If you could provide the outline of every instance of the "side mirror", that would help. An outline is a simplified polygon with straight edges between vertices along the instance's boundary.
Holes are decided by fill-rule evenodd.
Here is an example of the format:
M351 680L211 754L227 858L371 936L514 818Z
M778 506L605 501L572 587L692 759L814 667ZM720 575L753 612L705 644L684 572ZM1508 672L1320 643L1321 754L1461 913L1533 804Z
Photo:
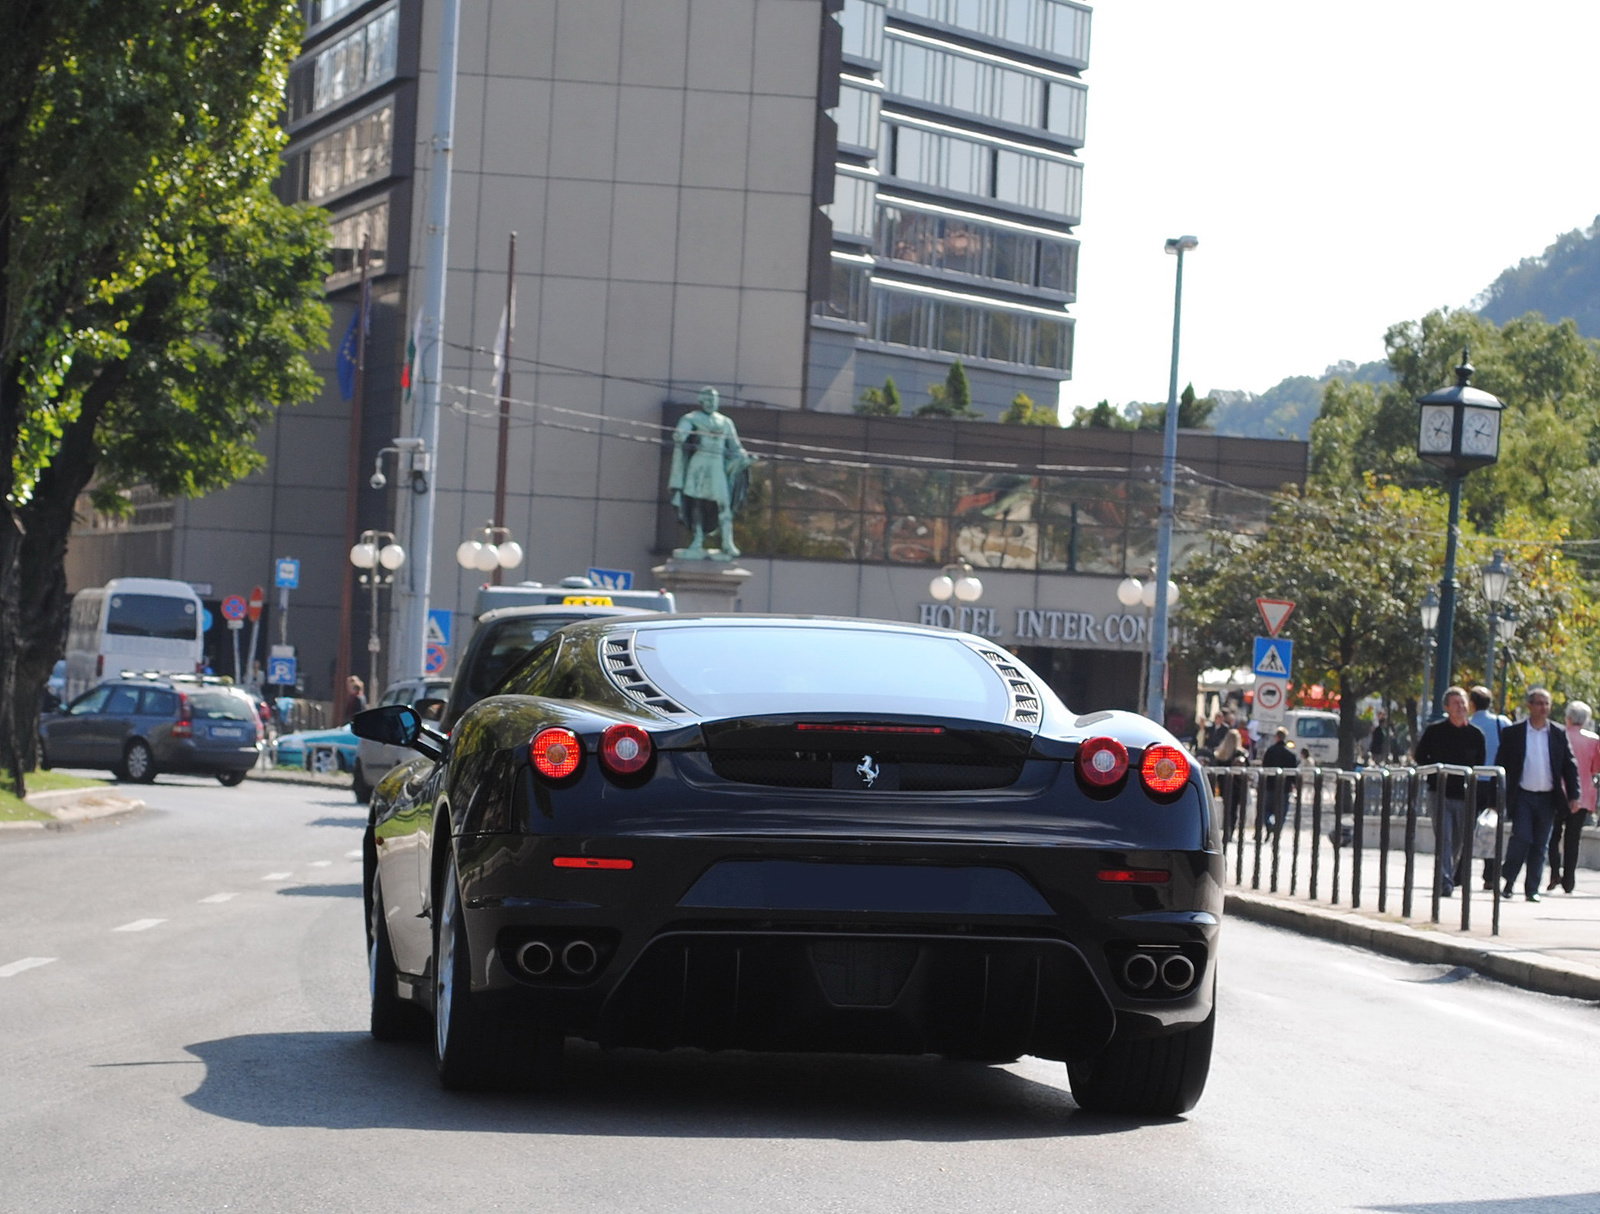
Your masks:
M351 729L358 737L389 745L410 747L421 734L422 718L416 709L405 705L391 705L361 712L351 720Z

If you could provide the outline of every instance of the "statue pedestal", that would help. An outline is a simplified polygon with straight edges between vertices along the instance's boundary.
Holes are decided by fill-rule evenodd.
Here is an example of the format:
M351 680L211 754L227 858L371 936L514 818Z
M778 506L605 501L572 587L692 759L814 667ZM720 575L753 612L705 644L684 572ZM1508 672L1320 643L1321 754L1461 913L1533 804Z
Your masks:
M652 572L661 588L674 594L679 613L730 613L736 611L743 584L754 574L734 562L672 556L663 565L652 568Z

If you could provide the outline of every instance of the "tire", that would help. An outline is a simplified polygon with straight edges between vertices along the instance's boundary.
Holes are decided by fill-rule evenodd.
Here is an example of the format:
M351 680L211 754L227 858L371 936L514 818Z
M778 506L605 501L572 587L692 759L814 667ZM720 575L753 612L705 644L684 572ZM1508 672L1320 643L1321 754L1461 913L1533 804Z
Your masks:
M360 804L365 805L369 804L373 793L373 786L365 780L359 760L353 765L353 791L356 801Z
M1215 1026L1215 1006L1203 1023L1167 1036L1119 1042L1114 1039L1099 1055L1066 1063L1073 1100L1085 1111L1161 1117L1178 1115L1192 1110L1203 1092L1210 1066Z
M564 1038L558 1029L522 1021L490 1006L470 991L471 961L453 856L447 856L443 886L437 899L434 921L434 1054L439 1081L446 1090L458 1091L545 1090L558 1079Z
M217 773L216 777L221 785L225 787L236 787L242 783L246 777L246 773L242 771Z
M429 1039L431 1024L426 1011L397 993L397 974L386 926L380 892L374 883L368 929L370 1031L375 1040L386 1042L420 1042Z
M319 748L309 753L308 769L316 774L335 774L339 769L340 764L337 752L329 748Z
M139 739L135 739L127 745L117 775L124 781L135 783L152 783L156 774L154 757L147 743Z

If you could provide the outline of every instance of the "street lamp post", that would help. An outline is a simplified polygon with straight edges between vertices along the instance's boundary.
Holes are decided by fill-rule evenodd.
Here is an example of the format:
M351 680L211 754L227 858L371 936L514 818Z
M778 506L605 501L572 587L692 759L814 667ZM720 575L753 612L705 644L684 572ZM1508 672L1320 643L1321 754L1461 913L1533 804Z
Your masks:
M1418 457L1441 468L1449 477L1449 515L1445 563L1440 584L1439 656L1433 676L1430 721L1442 715L1443 696L1453 674L1452 651L1455 604L1455 560L1459 540L1461 495L1465 474L1498 461L1502 404L1495 396L1469 385L1474 370L1464 348L1461 364L1455 367L1456 385L1419 397L1419 427L1417 447Z
M358 542L350 549L349 558L354 567L364 571L358 577L359 583L370 590L370 614L368 643L369 663L368 699L374 703L379 693L379 657L381 646L378 623L379 617L379 590L393 586L393 572L405 564L406 554L392 532L369 530L362 532ZM343 696L341 687L336 693Z
M1164 434L1161 501L1158 529L1156 583L1161 586L1170 583L1178 413L1177 385L1184 253L1198 247L1198 237L1186 235L1165 241L1165 252L1177 257L1169 388ZM1156 595L1155 599L1146 694L1146 715L1158 723L1163 723L1168 661L1168 596Z
M1514 609L1509 607L1499 617L1496 622L1496 632L1500 641L1502 652L1501 681L1498 712L1503 715L1505 710L1507 684L1509 676L1510 654L1509 648L1516 635L1517 621ZM1494 688L1492 680L1489 686L1492 695ZM1491 681L1494 675L1491 667Z
M1504 559L1504 552L1496 550L1493 555L1492 561L1480 568L1482 592L1488 608L1488 623L1487 632L1488 658L1486 664L1487 687L1492 695L1494 686L1494 674L1497 627L1497 610L1506 593L1511 571Z
M1141 656L1140 688L1147 687L1153 635L1152 611L1156 604L1156 581L1151 570L1151 578L1143 583L1138 577L1129 576L1119 583L1116 591L1119 603L1130 609L1142 605L1144 609L1144 633ZM1180 595L1177 584L1169 580L1167 584L1166 604L1168 608L1175 606Z
M513 568L520 564L524 556L522 547L510 538L510 530L490 523L485 524L480 533L481 538L464 540L456 550L457 563L464 569L487 573Z
M1425 635L1426 645L1424 653L1423 700L1425 705L1430 683L1434 652L1436 645L1436 634L1440 613L1440 603L1434 589L1430 587L1419 608L1420 618ZM1422 723L1426 725L1426 715L1422 712L1424 719Z
M930 597L941 603L948 602L953 596L959 603L968 604L977 602L983 594L983 585L968 562L962 561L945 566L929 583Z

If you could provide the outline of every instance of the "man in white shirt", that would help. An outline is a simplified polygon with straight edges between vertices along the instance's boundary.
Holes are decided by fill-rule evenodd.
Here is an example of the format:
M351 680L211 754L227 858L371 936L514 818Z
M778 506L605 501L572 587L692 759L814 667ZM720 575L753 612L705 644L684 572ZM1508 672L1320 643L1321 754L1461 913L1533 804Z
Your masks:
M1547 689L1534 686L1527 693L1527 719L1503 730L1495 762L1506 770L1508 808L1512 814L1512 837L1506 853L1503 897L1511 897L1519 870L1527 863L1525 893L1526 901L1540 902L1539 890L1555 816L1565 805L1575 813L1580 805L1577 767L1565 730L1550 725L1551 696Z

